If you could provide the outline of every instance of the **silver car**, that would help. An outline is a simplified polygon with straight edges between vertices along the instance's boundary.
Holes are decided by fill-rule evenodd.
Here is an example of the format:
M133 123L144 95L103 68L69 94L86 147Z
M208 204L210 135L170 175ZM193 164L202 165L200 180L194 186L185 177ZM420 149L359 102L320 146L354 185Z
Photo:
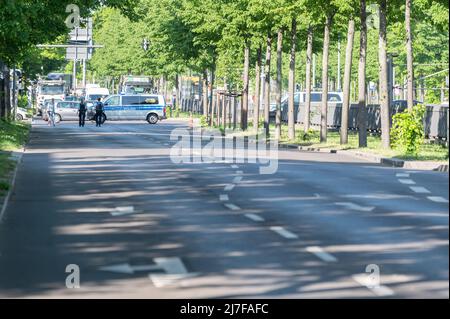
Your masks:
M80 104L80 102L72 101L62 101L55 104L55 122L57 123L61 121L65 121L78 120L78 112Z

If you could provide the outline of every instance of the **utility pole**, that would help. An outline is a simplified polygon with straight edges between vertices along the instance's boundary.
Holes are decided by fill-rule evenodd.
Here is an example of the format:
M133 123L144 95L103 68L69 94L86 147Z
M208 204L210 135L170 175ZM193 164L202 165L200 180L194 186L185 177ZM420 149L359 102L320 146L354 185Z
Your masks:
M337 91L340 92L341 90L341 50L340 35L338 35L338 45L337 68Z
M313 54L312 63L313 63L312 78L312 85L313 91L316 86L316 56L317 55Z

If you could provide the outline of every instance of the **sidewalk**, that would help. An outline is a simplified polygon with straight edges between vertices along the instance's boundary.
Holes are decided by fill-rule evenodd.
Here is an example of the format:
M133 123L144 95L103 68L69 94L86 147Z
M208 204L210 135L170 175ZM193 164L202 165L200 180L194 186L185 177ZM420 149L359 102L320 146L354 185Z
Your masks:
M1 223L6 209L8 204L9 199L14 189L14 186L17 173L23 154L26 150L23 148L18 150L9 152L0 151L0 155L9 155L8 159L14 162L14 169L8 172L7 173L3 182L5 182L8 186L6 193L0 193L0 223Z
M324 149L292 145L287 144L289 148L297 148L301 151L323 152L330 153L337 153L350 155L356 157L365 159L372 162L377 163L388 166L395 167L411 169L416 170L430 170L444 172L449 172L449 161L418 161L406 160L395 158L391 158L385 157L375 154L369 152L365 152L350 150Z

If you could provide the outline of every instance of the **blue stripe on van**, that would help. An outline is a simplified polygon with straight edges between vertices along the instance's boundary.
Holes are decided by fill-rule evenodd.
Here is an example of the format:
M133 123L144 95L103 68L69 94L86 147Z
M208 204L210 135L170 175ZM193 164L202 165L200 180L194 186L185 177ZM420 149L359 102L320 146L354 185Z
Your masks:
M145 110L149 110L162 111L164 108L164 106L162 105L140 106L132 105L126 105L122 106L105 106L104 109L106 111L115 111L134 110L140 110L144 111Z

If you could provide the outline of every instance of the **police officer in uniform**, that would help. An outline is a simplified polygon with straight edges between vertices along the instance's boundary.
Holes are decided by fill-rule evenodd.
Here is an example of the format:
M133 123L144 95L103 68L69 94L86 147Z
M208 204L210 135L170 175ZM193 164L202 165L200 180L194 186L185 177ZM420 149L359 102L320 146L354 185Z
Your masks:
M95 110L96 112L95 117L96 123L96 127L101 127L102 123L103 111L104 107L102 101L101 103L101 98L98 98L98 99L95 106Z
M84 127L85 125L85 120L86 116L87 108L84 98L82 98L80 103L78 112L79 118L79 127Z

